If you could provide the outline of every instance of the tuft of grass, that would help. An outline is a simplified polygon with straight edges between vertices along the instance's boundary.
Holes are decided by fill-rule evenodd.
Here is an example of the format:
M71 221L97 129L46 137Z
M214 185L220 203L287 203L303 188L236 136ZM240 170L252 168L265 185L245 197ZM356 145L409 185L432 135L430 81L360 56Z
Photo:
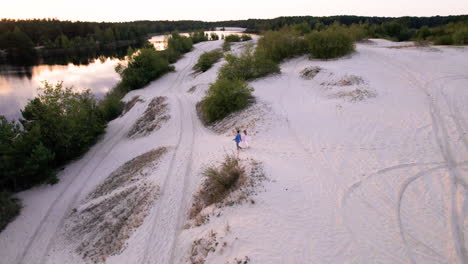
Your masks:
M16 198L10 193L8 192L0 191L0 232L18 215L22 206L21 205L20 201Z
M190 212L190 218L192 219L196 217L202 209L211 205L222 201L232 192L238 188L246 179L246 171L244 166L242 166L241 161L233 154L227 154L224 158L224 160L220 166L216 166L214 165L206 167L202 173L205 178L201 190L195 195L194 204Z
M204 72L211 68L214 63L215 63L221 59L223 55L222 51L218 49L208 52L204 52L199 58L197 64L194 65L193 69L197 72Z

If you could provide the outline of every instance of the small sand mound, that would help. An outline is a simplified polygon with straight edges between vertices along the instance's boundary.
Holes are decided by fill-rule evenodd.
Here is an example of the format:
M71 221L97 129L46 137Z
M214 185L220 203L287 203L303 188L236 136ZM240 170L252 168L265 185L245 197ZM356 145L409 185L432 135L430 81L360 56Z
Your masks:
M207 127L209 128L217 133L222 134L227 133L231 135L234 129L247 130L250 135L255 135L267 127L271 122L274 117L273 115L273 111L270 106L265 103L259 102L255 102L246 108L242 110L232 113L223 119L212 124Z
M140 102L144 102L144 100L139 97L141 96L134 96L133 98L124 104L123 110L121 116L125 115L125 114L133 108L136 104L136 103Z
M364 89L357 88L357 89L350 91L343 91L337 92L337 93L330 96L332 98L344 98L350 101L351 102L357 102L362 101L369 98L373 98L377 96L375 92Z
M333 77L337 75L335 75L332 73L328 76L334 79L330 81L322 82L321 85L326 87L325 89L327 97L333 99L337 98L346 100L353 103L359 102L367 99L376 97L377 93L372 89L370 88L368 84L362 77L354 75L346 75L342 77Z
M85 201L71 212L67 220L65 235L76 246L75 251L88 263L104 263L109 256L121 253L125 248L126 241L143 222L149 210L159 194L159 188L156 184L149 182L146 176L154 169L163 154L167 152L166 148L162 147L143 154L129 161L110 174L103 184L99 185Z
M104 263L107 257L120 253L124 249L126 241L137 227L141 225L152 202L156 199L158 192L158 187L149 183L142 183L138 185L130 187L113 196L91 205L79 211L74 211L70 216L72 220L68 232L69 238L78 243L77 252L87 263Z
M145 153L132 159L121 166L116 170L110 174L103 183L96 187L95 191L90 194L89 198L94 199L101 196L106 195L117 189L136 181L145 177L158 165L161 158L167 151L167 147L161 147Z
M313 67L309 67L304 69L300 72L300 76L304 79L309 80L313 79L322 69L320 67L314 66Z
M365 83L363 79L361 77L353 75L346 75L337 81L329 82L325 82L321 83L321 85L328 86L340 86L338 87L357 85L363 84Z
M156 130L160 129L163 123L170 119L168 104L166 103L167 97L160 96L153 99L148 106L144 113L142 117L137 120L129 132L127 137L132 137L145 136Z

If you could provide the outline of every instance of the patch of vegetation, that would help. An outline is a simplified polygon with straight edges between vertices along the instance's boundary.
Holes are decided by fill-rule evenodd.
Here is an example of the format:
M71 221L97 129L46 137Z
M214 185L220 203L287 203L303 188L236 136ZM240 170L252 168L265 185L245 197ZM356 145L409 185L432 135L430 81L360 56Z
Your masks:
M245 108L249 103L249 101L252 97L253 88L249 87L246 81L239 79L230 80L232 79L219 78L215 83L212 83L205 98L201 102L201 107L205 120L209 123L222 119L232 112Z
M219 35L215 33L211 33L210 36L210 40L219 40Z
M308 46L307 49L311 55L316 58L324 59L328 59L340 57L348 54L354 51L355 47L353 37L347 32L345 28L337 26L333 26L335 27L330 27L325 30L308 34L305 38Z
M141 88L143 87L153 80L159 77L165 73L174 70L174 67L169 65L169 63L160 52L156 51L154 47L146 47L130 55L126 66L120 64L115 68L121 77L121 86L128 91Z
M280 72L279 65L272 60L268 58L263 49L258 49L256 52L251 45L248 45L239 57L232 54L227 54L224 59L228 62L219 70L219 78L224 79L237 80L235 79L248 80L253 79L265 76L271 73L275 73Z
M214 63L215 63L221 59L223 55L222 51L218 49L208 52L204 52L199 58L197 64L194 65L193 69L197 72L204 72L211 68Z
M252 40L252 37L250 35L246 34L242 34L240 38L242 42L243 41L247 41Z
M64 88L60 82L54 85L45 82L40 95L28 103L22 112L23 118L20 122L7 120L0 116L0 190L19 191L40 183L49 181L56 176L53 169L78 156L87 150L104 130L105 122L94 98L89 91L81 92L76 92L69 88ZM23 129L19 128L21 123Z
M21 204L19 200L12 195L11 193L7 192L0 191L0 232L6 227L8 223L12 221L19 213L21 208Z
M231 43L227 41L224 41L223 44L222 48L224 52L230 51L231 49Z
M264 34L262 38L258 41L257 52L258 53L262 52L266 58L276 62L279 62L286 58L299 55L306 53L307 49L306 43L302 37L298 34L293 31L286 29L278 31L269 31Z
M190 33L190 37L193 43L194 44L205 41L208 41L208 34L204 34L206 33L202 30L198 30L200 31L197 31Z
M241 41L241 37L239 35L235 34L233 34L225 36L225 41L228 42L239 42Z
M202 209L213 204L221 201L246 180L246 171L237 157L233 154L224 156L224 160L220 166L207 166L202 173L205 178L201 190L194 196L194 206L190 213L190 218L194 218Z

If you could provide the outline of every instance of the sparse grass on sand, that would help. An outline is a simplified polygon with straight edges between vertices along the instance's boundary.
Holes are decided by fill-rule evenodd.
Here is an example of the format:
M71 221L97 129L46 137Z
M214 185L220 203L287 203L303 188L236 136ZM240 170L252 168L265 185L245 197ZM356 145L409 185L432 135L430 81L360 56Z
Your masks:
M307 80L311 80L312 79L322 70L321 68L317 66L312 66L314 67L310 67L303 69L300 73L302 78Z
M109 256L118 254L124 250L127 241L137 227L142 224L151 206L158 196L159 192L159 186L147 178L152 173L162 157L168 151L165 146L145 153L127 162L111 173L109 177L90 194L88 198L72 211L67 220L65 235L75 246L76 252L88 263L104 263Z
M164 154L168 151L166 147L162 147L155 149L138 156L127 162L122 165L108 176L104 182L96 187L95 191L90 194L89 198L94 199L108 194L115 190L124 186L134 181L138 180L147 176L151 171L151 169L157 165Z
M226 154L223 161L220 165L211 165L206 167L203 171L204 180L200 189L194 196L192 207L189 213L189 222L186 228L193 226L199 226L207 222L211 213L202 213L203 209L213 205L217 208L239 204L245 201L249 201L255 203L251 196L256 195L259 184L266 179L263 169L262 163L252 160L246 164L244 160L240 160L235 154Z
M160 96L154 98L150 103L144 113L142 117L137 120L128 133L128 137L146 136L152 132L161 128L162 124L168 120L169 120L170 116L168 113L169 109L167 101L167 97Z
M369 98L373 98L377 96L375 92L371 91L362 88L358 88L351 91L340 91L330 97L333 98L343 98L347 99L351 102L357 102L362 101Z
M124 104L121 116L125 115L125 114L133 108L136 104L136 103L140 102L144 102L144 100L139 97L141 96L134 96L133 98Z
M203 208L223 200L226 196L245 182L246 176L246 170L237 157L233 154L227 154L219 167L214 165L206 167L202 173L205 178L205 180L200 191L195 195L193 208L190 212L190 218L195 217Z

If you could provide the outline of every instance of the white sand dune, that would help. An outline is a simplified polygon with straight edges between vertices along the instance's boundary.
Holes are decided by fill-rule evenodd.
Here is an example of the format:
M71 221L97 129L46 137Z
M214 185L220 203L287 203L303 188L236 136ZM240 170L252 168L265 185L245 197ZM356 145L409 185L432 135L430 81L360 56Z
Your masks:
M219 134L203 126L197 118L194 105L201 99L222 63L199 75L192 75L192 68L201 53L221 46L221 41L199 43L194 50L176 63L176 71L168 74L143 89L132 92L125 97L129 100L137 94L142 99L126 114L110 123L103 139L81 158L67 166L60 174L60 182L53 186L40 186L19 194L25 204L21 215L0 234L0 263L83 263L87 261L76 250L77 245L65 234L74 208L79 210L91 192L122 164L157 147L167 147L167 152L145 176L159 191L145 218L128 239L120 252L107 258L107 263L188 263L193 241L209 237L213 231L218 242L206 256L206 263L229 263L249 259L251 263L468 263L468 83L468 49L464 47L439 47L432 49L397 44L381 39L358 45L356 52L347 58L327 61L309 60L306 56L288 60L281 64L281 73L252 82L258 104L260 118L249 118L249 128L257 132L250 140L251 148L240 153L241 158L252 158L263 163L268 180L264 184L264 190L254 197L255 202L224 208L205 225L184 229L192 197L201 182L201 168L222 158L223 154L234 150L232 135L225 132ZM127 134L137 119L141 117L152 99L159 96L167 97L169 119L157 130L146 136L129 138ZM301 78L301 71L308 67L321 67L320 73L309 79ZM359 81L337 83L350 76L358 77ZM350 99L366 91L373 95ZM242 45L236 44L234 50L239 51ZM231 120L224 124L237 124ZM238 120L237 125L247 125Z

